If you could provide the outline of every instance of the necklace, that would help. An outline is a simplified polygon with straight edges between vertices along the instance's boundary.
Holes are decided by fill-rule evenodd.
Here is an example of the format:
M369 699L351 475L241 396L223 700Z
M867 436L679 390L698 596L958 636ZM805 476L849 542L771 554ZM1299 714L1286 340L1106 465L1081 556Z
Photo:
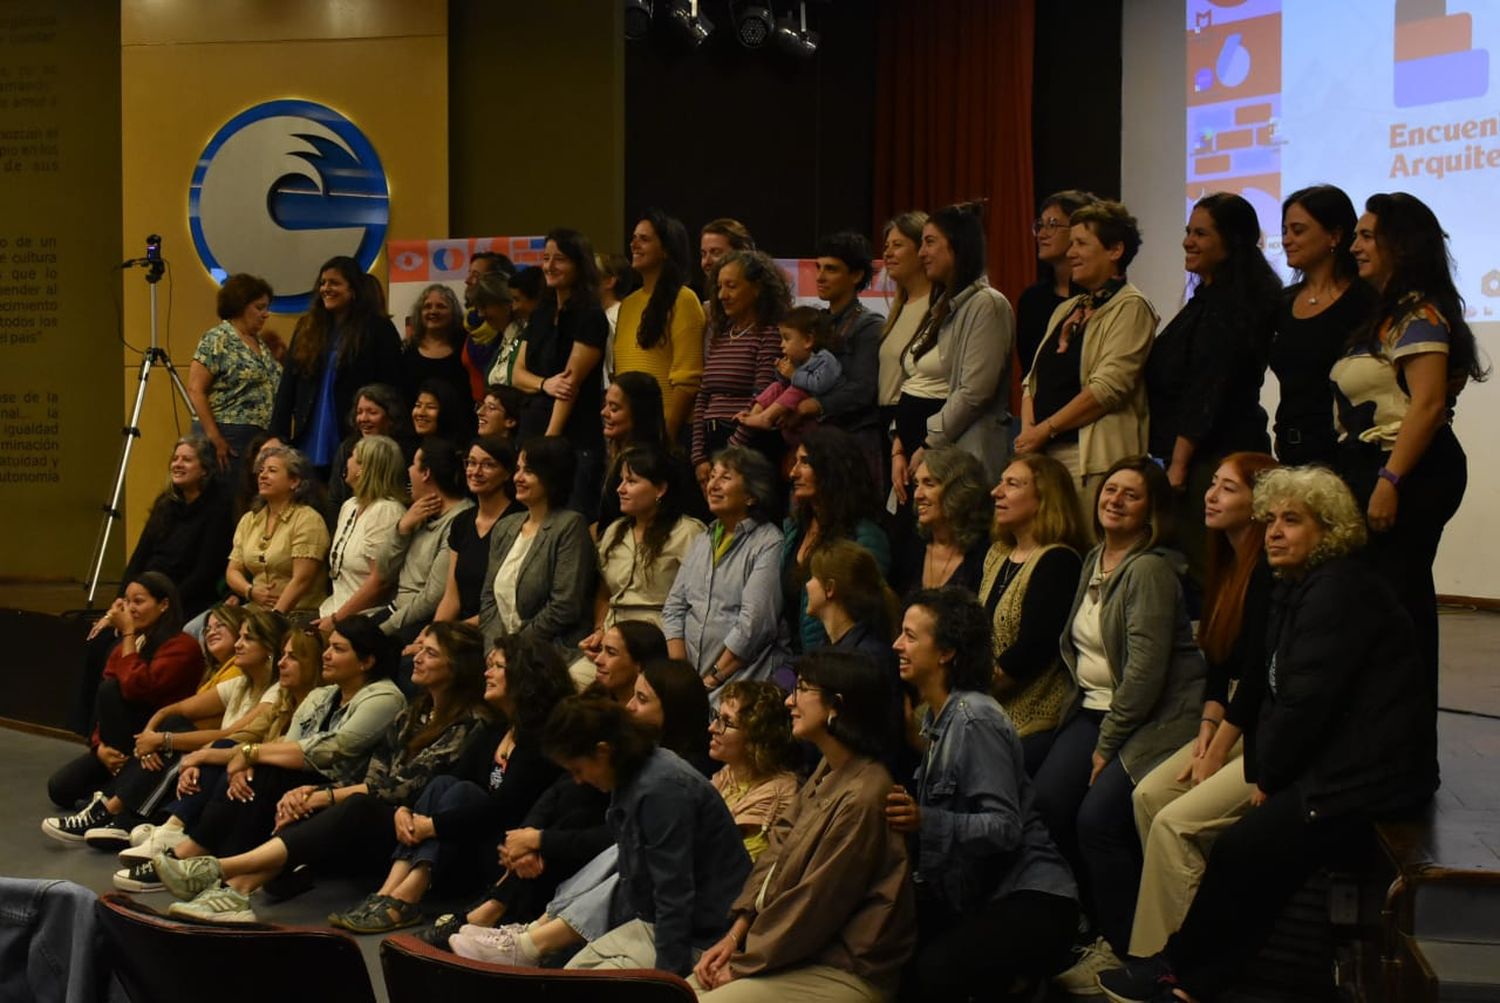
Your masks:
M996 595L1003 595L1008 589L1011 584L1018 576L1020 569L1024 566L1024 561L1020 562L1008 558L1004 562L998 577Z
M929 544L924 559L924 582L930 583L932 587L937 587L946 582L962 557L962 552L956 551L944 560L939 569L940 577L934 579L932 572L933 564L932 558L934 546Z

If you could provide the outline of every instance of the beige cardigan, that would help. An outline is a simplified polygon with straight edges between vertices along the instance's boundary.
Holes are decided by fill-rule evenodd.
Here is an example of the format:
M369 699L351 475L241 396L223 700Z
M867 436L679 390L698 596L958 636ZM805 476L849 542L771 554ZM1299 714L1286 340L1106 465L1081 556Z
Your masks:
M1080 476L1103 473L1118 459L1147 452L1149 415L1144 370L1160 317L1142 292L1128 282L1092 316L1085 327L1080 364L1080 386L1089 389L1107 412L1094 422L1079 428ZM1072 297L1057 307L1048 322L1047 332L1036 353L1048 350L1062 321L1072 312L1081 297ZM1035 355L1023 384L1023 393L1029 397L1035 393Z

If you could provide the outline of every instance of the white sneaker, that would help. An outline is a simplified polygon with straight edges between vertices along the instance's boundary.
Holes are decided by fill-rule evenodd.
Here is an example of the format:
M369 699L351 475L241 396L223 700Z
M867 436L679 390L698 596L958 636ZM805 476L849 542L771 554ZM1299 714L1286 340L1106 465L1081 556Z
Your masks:
M510 924L497 927L485 927L467 924L450 937L449 945L455 954L468 959L515 967L534 967L537 959L527 956L518 943L519 935L525 932L526 926L519 924Z
M118 857L123 867L128 867L140 861L149 861L158 853L167 853L188 837L185 830L178 826L148 826L152 831L145 834L143 840L119 852ZM142 826L138 826L130 833L133 840Z
M1073 966L1053 977L1053 984L1069 994L1077 996L1102 996L1103 992L1098 983L1098 977L1101 972L1124 967L1124 963L1115 953L1104 938L1100 937L1080 951Z
M137 825L130 830L130 845L133 847L138 846L146 842L158 827L156 825L148 823L143 823Z
M170 916L199 920L214 923L254 923L258 920L250 906L248 896L227 885L220 884L205 889L189 901L175 903L167 910Z

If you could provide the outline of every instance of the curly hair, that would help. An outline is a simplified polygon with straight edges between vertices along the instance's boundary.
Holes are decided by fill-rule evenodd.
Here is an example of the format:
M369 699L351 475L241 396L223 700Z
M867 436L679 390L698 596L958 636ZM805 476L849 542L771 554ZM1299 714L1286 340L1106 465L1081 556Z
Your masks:
M533 635L503 634L494 641L494 649L504 654L507 703L513 707L511 721L519 740L529 741L539 737L554 707L564 699L576 692L567 668L556 646Z
M743 250L733 252L725 256L718 265L717 273L721 278L725 268L733 264L740 269L744 279L756 288L757 297L754 309L757 325L762 327L777 324L794 304L788 278L769 255L759 251ZM729 324L719 297L715 293L711 298L710 309L714 341L728 335Z
M364 352L366 345L383 313L382 291L377 280L369 276L354 258L340 255L325 261L318 270L314 290L328 271L337 272L350 290L351 302L340 325L342 333L336 350L340 367ZM286 363L288 369L310 375L316 371L327 351L328 339L336 319L324 305L322 297L313 292L308 312L295 325Z
M273 295L272 287L262 278L245 273L237 273L228 277L221 286L216 297L216 314L222 320L230 320L240 317L250 305L262 298L270 299Z
M731 681L724 686L720 694L721 709L725 702L734 700L739 708L737 727L745 737L750 769L755 776L767 776L794 769L798 762L798 746L792 736L790 715L785 702L785 693L774 683L767 681Z
M919 590L911 596L907 609L919 607L927 611L931 617L934 643L940 653L951 653L953 659L945 664L945 684L949 690L969 690L988 693L994 670L990 617L972 593L962 587L947 586L940 588Z
M445 713L438 715L430 692L423 690L417 698L408 705L404 727L398 740L409 754L414 754L434 742L451 723L483 701L485 667L482 635L477 627L462 622L434 622L425 629L448 661L452 679L449 705ZM347 621L341 621L337 629L341 634ZM351 620L367 618L352 616Z
M1256 480L1253 496L1254 519L1269 523L1272 507L1280 503L1292 503L1306 510L1323 529L1324 535L1309 555L1303 570L1309 570L1331 559L1349 554L1363 546L1367 538L1365 518L1350 489L1340 477L1326 467L1315 466L1285 467L1263 472Z
M184 446L191 448L203 474L199 490L204 493L210 491L216 483L218 475L217 457L213 446L205 436L190 434L179 438L174 445L168 464L169 475L172 460L176 457L177 450ZM189 503L180 488L171 482L169 477L167 487L154 501L148 515L147 528L152 531L163 529L165 525L181 515Z
M799 447L816 478L817 488L813 500L797 502L792 515L804 533L813 518L817 519L820 537L824 541L840 538L854 539L857 524L870 514L874 493L867 464L858 445L850 434L834 426L820 426L809 433Z
M987 536L992 520L993 508L985 502L991 488L985 481L984 468L972 454L956 445L924 451L922 464L942 488L939 506L942 516L960 549L965 551ZM931 528L918 522L917 531L925 540L931 537Z
M321 500L323 488L316 475L316 470L303 452L288 446L274 446L262 450L253 464L257 477L265 461L273 458L280 459L285 465L287 475L298 482L292 493L293 503L317 506ZM263 498L258 493L252 503L252 509L258 510L266 504Z

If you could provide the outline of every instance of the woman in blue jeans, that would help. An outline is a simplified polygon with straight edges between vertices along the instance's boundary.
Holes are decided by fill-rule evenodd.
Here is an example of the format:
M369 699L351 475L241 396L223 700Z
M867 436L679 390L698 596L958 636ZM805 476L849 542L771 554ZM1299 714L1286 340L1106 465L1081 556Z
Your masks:
M1099 970L1115 967L1128 945L1142 864L1142 848L1134 822L1132 795L1135 784L1198 731L1206 666L1193 638L1179 575L1186 568L1181 557L1162 545L1170 538L1173 492L1162 469L1146 456L1118 460L1104 476L1095 501L1094 528L1098 543L1084 559L1081 577L1061 641L1061 652L1076 693L1035 776L1038 811L1086 891L1084 900L1099 936L1057 981L1067 992L1092 992Z
M1078 916L1077 886L1036 809L1020 741L1005 711L986 691L993 675L989 615L976 599L962 587L919 590L912 597L895 644L901 677L916 688L925 707L920 730L928 746L910 786L895 786L887 800L886 817L892 829L907 834L917 876L918 945L916 955L903 976L902 999L963 999L986 996L1023 980L1032 986L1067 965Z
M486 660L484 700L503 717L472 741L452 773L436 776L428 783L411 808L399 807L394 818L397 846L390 871L380 888L352 909L329 917L330 924L359 933L382 933L414 924L421 919L417 906L432 883L435 869L458 862L479 871L493 870L494 846L504 841L506 832L520 825L537 799L562 773L540 748L540 733L554 707L574 689L557 647L536 637L507 634L497 639Z

